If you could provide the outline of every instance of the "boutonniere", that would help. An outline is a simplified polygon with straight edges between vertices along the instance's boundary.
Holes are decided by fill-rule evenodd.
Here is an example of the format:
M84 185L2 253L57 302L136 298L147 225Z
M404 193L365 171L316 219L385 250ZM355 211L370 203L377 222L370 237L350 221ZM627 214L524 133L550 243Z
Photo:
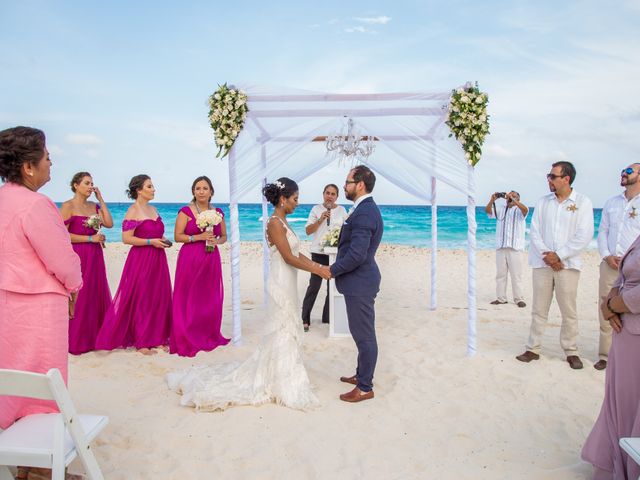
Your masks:
M567 211L574 212L578 210L578 208L576 204L572 204L568 206L567 207Z
M634 219L638 216L638 212L635 206L633 206L632 205L631 210L629 213L629 217L633 219Z

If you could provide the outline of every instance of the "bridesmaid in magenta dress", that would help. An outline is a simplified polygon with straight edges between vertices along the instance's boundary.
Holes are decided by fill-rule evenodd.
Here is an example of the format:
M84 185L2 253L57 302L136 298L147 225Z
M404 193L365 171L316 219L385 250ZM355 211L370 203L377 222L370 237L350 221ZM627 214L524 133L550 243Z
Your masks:
M221 345L225 345L230 341L221 334L224 293L220 253L217 245L225 243L227 237L223 211L218 208L215 209L223 219L211 232L204 231L197 226L196 217L200 212L212 209L210 202L214 192L212 184L208 177L202 175L194 181L192 187L193 201L181 209L176 220L175 233L175 241L185 244L180 249L176 269L173 302L173 320L170 341L170 351L181 356L194 356L200 351L210 351ZM214 244L213 251L207 252L205 243Z
M164 236L164 225L156 209L148 204L155 196L155 189L149 175L137 175L130 180L128 195L135 201L128 210L123 221L123 242L132 246L127 257L118 289L96 340L96 350L112 350L118 348L134 347L144 354L156 353L152 348L167 345L171 326L172 311L171 282L165 249L172 244Z
M63 203L60 211L71 238L73 249L80 258L82 271L83 285L76 300L74 315L69 321L69 353L80 354L94 350L96 337L111 303L111 295L107 279L103 253L104 235L97 230L87 225L87 220L97 214L102 226L110 229L113 225L112 216L98 188L94 186L92 176L87 172L79 172L72 177L71 188L74 193L74 198ZM99 204L87 200L94 192Z

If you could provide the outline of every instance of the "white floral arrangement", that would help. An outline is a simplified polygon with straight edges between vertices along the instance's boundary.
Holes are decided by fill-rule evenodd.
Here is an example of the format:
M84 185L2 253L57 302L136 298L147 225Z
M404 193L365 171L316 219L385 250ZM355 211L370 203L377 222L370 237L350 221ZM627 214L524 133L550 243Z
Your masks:
M101 217L97 214L95 214L88 217L87 218L83 223L85 227L91 228L97 232L99 231L102 225L102 221Z
M248 110L247 101L247 95L242 91L231 86L230 88L226 83L218 87L217 91L209 97L209 120L211 127L214 131L216 144L219 150L216 157L223 157L227 155L236 139L243 127Z
M476 81L475 85L468 83L463 87L453 90L448 108L448 113L446 123L451 129L450 137L454 135L461 144L465 152L465 157L470 165L475 166L480 160L482 153L481 147L484 143L485 137L489 132L489 116L487 112L488 95L480 91Z
M323 236L322 241L322 245L326 247L337 247L341 229L341 227L335 227L329 231Z
M219 212L215 210L206 210L199 213L196 218L196 223L199 228L203 231L213 231L214 227L222 222L223 218ZM206 252L211 253L215 248L215 244L208 241L205 243Z

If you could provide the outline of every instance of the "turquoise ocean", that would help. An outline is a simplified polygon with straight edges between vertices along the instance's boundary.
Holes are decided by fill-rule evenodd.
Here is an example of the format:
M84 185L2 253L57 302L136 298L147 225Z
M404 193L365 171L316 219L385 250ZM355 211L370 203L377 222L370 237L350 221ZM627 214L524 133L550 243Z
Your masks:
M386 243L419 247L431 247L431 206L379 205L385 226L382 242ZM466 248L467 223L465 206L438 206L438 247L444 249L455 249ZM239 204L240 241L261 241L263 237L262 228L262 204ZM488 218L483 206L476 209L477 233L477 249L494 249L495 221ZM121 242L121 224L130 203L107 203L114 218L114 229L102 229L109 242ZM167 238L173 240L173 230L177 213L184 204L172 203L154 203L165 224ZM304 204L299 206L289 218L290 224L301 239L309 239L304 230L306 221L313 204ZM596 233L600 219L601 209L594 209L594 220ZM229 217L229 204L216 204ZM532 208L527 219L527 231L533 212ZM591 248L596 248L595 239L591 244ZM351 206L345 205L347 209Z

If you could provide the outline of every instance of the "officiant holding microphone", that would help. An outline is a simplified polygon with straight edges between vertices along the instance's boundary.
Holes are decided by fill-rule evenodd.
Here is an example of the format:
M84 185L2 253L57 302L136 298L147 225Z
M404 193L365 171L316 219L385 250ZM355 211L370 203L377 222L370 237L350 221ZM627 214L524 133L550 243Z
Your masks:
M313 207L309 215L305 230L307 235L313 235L310 249L312 260L322 265L329 265L329 256L323 252L323 238L327 233L336 228L340 228L347 217L346 209L336 203L339 193L338 187L333 184L329 184L324 187L323 194L323 203ZM309 284L303 301L302 312L302 319L305 332L309 330L311 313L323 281L319 275L311 274ZM327 283L327 294L324 304L322 318L322 323L329 323L329 305L328 282Z

